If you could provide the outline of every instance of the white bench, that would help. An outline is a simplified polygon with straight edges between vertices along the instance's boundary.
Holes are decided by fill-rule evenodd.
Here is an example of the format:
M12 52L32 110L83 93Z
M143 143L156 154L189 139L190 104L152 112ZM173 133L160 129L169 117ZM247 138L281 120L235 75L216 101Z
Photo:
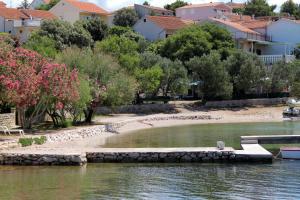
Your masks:
M10 130L5 126L0 126L0 131L4 132L5 135L9 134L10 136L12 132L13 133L18 133L21 135L19 136L24 136L25 134L23 130Z

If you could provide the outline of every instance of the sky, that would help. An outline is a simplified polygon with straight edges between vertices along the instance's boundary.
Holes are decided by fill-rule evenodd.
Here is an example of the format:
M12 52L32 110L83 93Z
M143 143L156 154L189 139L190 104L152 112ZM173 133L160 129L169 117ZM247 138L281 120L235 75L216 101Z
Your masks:
M134 4L135 3L141 4L146 0L80 0L82 1L86 1L95 3L100 6L110 11L112 11L125 6L129 6ZM156 6L162 7L166 4L173 2L177 0L147 0L151 5ZM8 6L9 7L15 7L19 5L23 1L21 0L1 0L4 1ZM272 5L276 4L277 6L277 12L280 6L285 0L267 0L270 5ZM213 0L186 0L189 2L194 4L199 3L208 3L212 1ZM231 0L216 0L217 2L221 2L221 1L225 2L229 2ZM234 2L244 2L247 0L234 0ZM300 3L300 0L294 0L295 3Z

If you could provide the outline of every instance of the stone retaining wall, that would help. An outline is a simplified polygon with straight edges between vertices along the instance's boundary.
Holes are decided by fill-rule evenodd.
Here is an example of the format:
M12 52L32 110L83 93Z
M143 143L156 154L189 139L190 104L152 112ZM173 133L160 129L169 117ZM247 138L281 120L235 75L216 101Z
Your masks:
M181 163L200 162L204 162L231 161L235 161L235 156L234 152L230 151L215 151L213 152L202 151L198 152L88 152L86 155L88 162L95 163L136 163L145 162L152 163L156 162L169 163Z
M16 126L15 117L15 113L7 113L5 114L0 114L0 126L7 126L9 128L15 128Z
M74 154L60 155L52 154L54 155L48 154L28 154L8 153L1 153L0 156L0 165L81 165L85 164L87 160L86 159L85 154Z
M217 101L210 101L206 102L205 107L218 108L237 107L253 106L264 105L273 105L286 104L286 101L289 99L287 98L268 98L264 99L254 99L236 100Z

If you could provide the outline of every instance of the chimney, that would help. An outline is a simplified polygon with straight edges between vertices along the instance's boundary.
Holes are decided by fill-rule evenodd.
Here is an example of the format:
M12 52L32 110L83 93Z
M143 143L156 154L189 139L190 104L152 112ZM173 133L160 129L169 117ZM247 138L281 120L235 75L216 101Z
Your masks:
M254 20L255 19L255 15L253 13L252 15L252 19Z

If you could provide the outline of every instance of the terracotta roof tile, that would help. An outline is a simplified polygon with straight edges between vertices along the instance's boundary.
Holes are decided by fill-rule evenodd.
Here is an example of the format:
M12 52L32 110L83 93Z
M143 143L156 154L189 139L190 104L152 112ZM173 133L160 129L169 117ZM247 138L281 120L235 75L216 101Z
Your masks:
M47 4L49 4L51 0L42 0Z
M75 0L64 0L68 2L74 6L80 9L80 10L84 12L95 13L99 14L108 15L109 13L105 10L102 8L101 8L95 4L87 2L82 2Z
M7 19L28 19L29 17L20 11L20 10L12 8L0 8L0 16L1 16Z
M240 24L250 29L253 29L266 28L270 22L271 21L261 20L251 20L253 21L244 22Z
M193 23L192 21L184 20L182 20L179 18L171 16L147 16L147 19L153 22L159 26L160 27L166 30L177 30L185 27Z
M173 11L165 9L165 8L158 7L145 5L135 4L136 5L151 9L151 10L155 10L167 12L172 12L173 14Z
M229 26L243 32L255 34L259 34L259 35L261 34L248 28L238 23L233 22L226 20L219 19L213 18L209 18L213 21Z
M33 10L25 9L20 10L25 14L30 17L31 15L33 18L46 19L53 19L58 18L55 15L48 11L38 10Z

